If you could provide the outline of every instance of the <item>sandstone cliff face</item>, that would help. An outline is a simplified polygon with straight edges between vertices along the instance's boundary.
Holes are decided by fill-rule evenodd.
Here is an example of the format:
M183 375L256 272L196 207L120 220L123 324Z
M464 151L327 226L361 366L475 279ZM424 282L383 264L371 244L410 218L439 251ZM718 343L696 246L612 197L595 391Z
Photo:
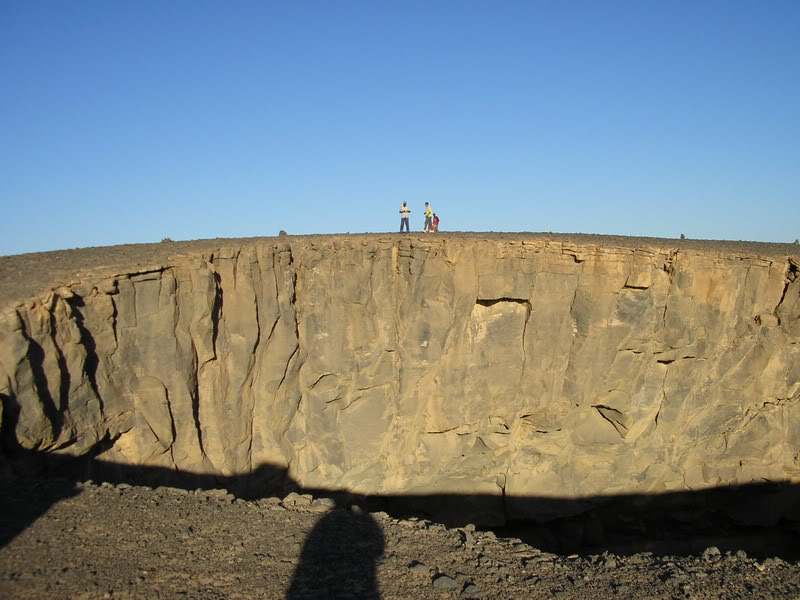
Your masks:
M175 258L145 270L92 277L4 310L0 318L0 390L5 438L29 450L76 455L92 452L109 461L223 475L247 474L265 463L284 467L301 486L376 494L470 493L496 499L504 517L528 517L518 499L532 496L575 497L690 489L767 480L800 482L800 284L797 260L651 247L632 248L517 240L384 237L282 240Z

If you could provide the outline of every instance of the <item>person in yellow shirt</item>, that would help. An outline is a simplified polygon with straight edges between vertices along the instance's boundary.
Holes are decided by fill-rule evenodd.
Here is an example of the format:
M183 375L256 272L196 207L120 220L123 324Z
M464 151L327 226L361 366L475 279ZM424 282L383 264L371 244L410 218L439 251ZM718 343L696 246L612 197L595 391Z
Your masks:
M433 212L431 207L429 203L425 201L425 207L424 214L425 218L424 231L427 232L432 232L432 222Z

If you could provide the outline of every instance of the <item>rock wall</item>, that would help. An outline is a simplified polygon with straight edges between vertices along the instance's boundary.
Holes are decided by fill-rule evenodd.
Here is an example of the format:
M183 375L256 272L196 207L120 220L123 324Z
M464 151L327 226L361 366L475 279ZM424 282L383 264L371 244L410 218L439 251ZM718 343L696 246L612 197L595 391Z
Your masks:
M246 475L265 463L283 468L300 486L372 494L470 494L499 499L507 518L524 517L524 497L580 498L588 496L690 490L756 481L800 481L800 282L797 259L648 247L630 248L559 242L386 236L370 238L282 239L175 258L148 269L99 275L5 309L0 316L0 389L5 454L16 448L76 456L91 453L105 461L170 468L199 474Z

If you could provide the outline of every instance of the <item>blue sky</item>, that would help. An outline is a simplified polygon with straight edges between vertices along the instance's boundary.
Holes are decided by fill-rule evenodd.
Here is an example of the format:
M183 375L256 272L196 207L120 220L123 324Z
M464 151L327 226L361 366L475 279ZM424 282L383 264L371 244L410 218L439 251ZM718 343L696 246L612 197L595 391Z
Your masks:
M5 235L0 238L0 254L172 239L274 235L282 228L291 233L377 232L398 230L400 201L411 203L413 228L421 229L423 201L429 201L442 219L442 230L571 232L789 242L800 236L800 34L800 2L795 0L547 1L375 1L211 2L200 0L88 1L4 0L0 4L0 192Z

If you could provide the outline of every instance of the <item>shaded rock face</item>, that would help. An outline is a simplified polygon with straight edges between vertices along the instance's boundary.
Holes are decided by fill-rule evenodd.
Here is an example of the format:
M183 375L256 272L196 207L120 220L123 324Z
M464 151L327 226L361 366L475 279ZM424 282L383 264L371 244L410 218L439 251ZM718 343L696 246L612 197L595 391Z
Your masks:
M484 498L474 519L491 525L509 519L546 519L563 515L525 514L525 497L565 498L699 489L755 481L800 481L800 281L796 261L646 247L635 249L538 241L390 238L380 239L275 240L270 244L224 248L209 254L178 257L145 270L92 277L7 309L0 315L0 381L5 447L74 456L90 454L104 461L226 476L246 475L266 463L283 468L301 487L386 495L469 494Z

